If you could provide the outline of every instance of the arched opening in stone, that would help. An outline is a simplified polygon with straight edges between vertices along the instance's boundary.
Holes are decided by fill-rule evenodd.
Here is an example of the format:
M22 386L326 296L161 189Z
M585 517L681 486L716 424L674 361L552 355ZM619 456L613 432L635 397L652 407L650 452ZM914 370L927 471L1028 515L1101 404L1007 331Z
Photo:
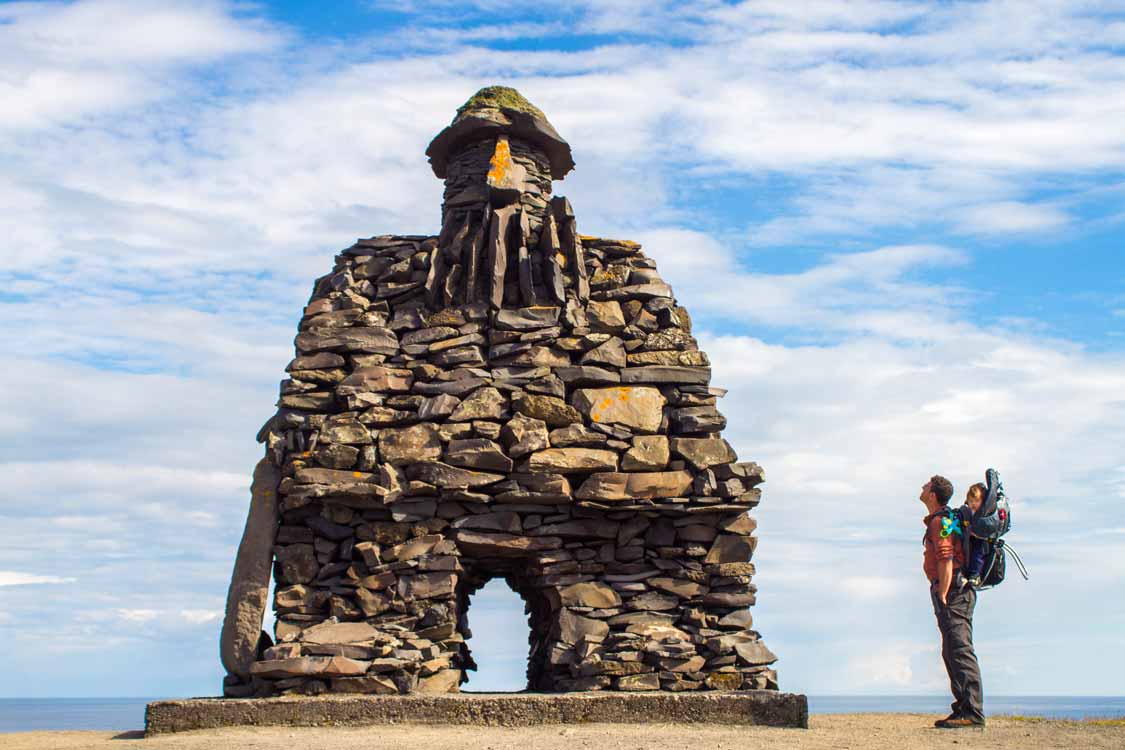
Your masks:
M542 689L544 668L550 646L550 605L541 591L529 582L518 566L509 564L499 567L493 562L481 566L467 565L458 588L458 629L465 641L462 652L465 681L461 689L476 692L505 692Z
M461 689L475 692L512 692L525 690L528 686L528 645L530 641L530 629L527 618L527 606L521 596L501 578L493 578L472 595L465 610L467 625L463 634L467 636L467 649L476 669L467 673L468 681Z

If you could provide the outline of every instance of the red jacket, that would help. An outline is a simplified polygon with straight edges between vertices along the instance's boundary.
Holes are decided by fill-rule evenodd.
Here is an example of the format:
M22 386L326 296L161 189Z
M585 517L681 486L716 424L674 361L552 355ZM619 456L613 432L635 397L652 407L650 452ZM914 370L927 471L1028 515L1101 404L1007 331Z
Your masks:
M964 556L963 547L960 536L952 534L946 537L941 536L943 525L942 519L947 515L945 508L926 517L923 522L927 529L924 538L924 547L923 570L928 581L935 581L938 577L938 562L952 559L954 572L960 569L964 566Z

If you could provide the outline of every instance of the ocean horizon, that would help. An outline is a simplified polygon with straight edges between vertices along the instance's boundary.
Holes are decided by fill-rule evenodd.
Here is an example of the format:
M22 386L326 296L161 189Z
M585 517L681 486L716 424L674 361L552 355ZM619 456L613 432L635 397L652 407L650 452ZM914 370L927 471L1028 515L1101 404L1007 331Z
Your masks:
M148 702L187 697L60 698L0 698L0 733L73 730L129 731L143 728L145 707ZM1125 716L1125 696L986 696L985 713L989 716L1016 715L1063 719L1112 718ZM921 713L943 714L947 712L950 700L948 696L808 695L810 714L871 713Z

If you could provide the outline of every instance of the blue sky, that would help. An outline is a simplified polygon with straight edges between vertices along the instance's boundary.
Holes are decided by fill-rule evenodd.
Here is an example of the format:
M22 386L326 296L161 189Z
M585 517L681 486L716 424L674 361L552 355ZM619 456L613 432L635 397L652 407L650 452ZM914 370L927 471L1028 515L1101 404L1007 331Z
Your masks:
M555 188L573 201L583 233L639 239L693 315L701 344L710 353L739 456L763 463L769 479L759 517L757 626L780 657L782 689L814 693L938 693L944 690L937 638L920 569L918 486L934 471L948 474L961 492L994 464L1015 499L1014 543L1033 572L981 597L976 631L988 691L998 694L1119 694L1125 617L1125 263L1125 13L1112 2L648 2L585 0L516 17L509 2L246 3L91 0L0 4L0 300L8 356L0 397L4 480L0 495L0 634L7 646L0 696L213 694L219 687L217 634L261 424L269 416L310 284L356 236L437 231L441 187L422 156L426 144L476 88L496 82L519 87L571 142L578 168ZM478 641L522 645L526 632L517 601L492 587L478 596L469 616ZM479 688L515 685L523 671L523 653L481 649Z

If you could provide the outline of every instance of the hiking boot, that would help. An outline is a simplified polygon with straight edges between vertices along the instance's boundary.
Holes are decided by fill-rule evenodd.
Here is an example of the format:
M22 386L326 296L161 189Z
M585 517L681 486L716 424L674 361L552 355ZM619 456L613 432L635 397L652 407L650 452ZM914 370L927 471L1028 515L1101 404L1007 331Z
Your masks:
M970 719L964 718L947 718L935 722L935 727L941 729L961 729L974 728L983 729L985 725L984 722L976 722Z

